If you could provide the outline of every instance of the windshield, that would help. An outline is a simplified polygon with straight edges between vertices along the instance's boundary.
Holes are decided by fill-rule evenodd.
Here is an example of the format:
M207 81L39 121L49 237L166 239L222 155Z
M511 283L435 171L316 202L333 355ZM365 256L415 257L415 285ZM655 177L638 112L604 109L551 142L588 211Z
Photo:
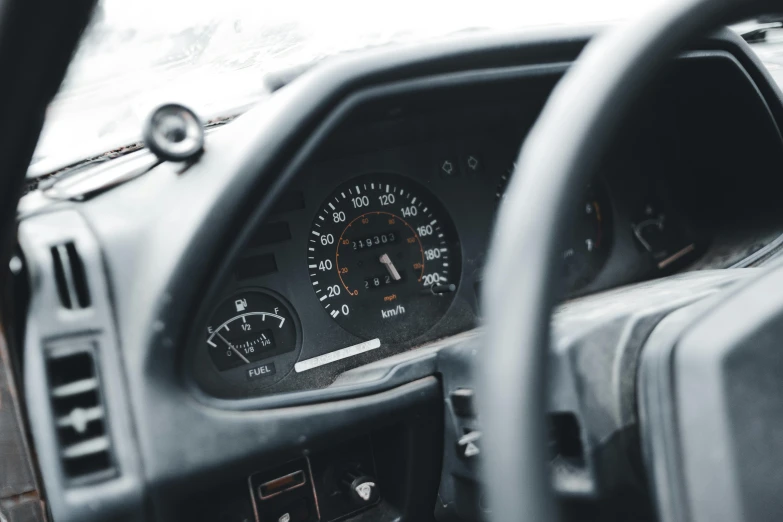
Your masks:
M278 3L259 0L221 0L209 2L186 0L103 0L99 5L58 95L50 106L46 123L32 164L40 170L64 165L139 141L143 122L150 110L161 103L174 101L188 105L204 119L233 116L269 95L263 79L268 73L306 64L340 52L400 42L413 42L470 30L505 30L544 25L602 22L625 18L641 7L666 0L629 1L625 0L558 0L509 2L505 0L483 0L476 2L454 2L450 0L397 0L383 3L354 0L286 0Z

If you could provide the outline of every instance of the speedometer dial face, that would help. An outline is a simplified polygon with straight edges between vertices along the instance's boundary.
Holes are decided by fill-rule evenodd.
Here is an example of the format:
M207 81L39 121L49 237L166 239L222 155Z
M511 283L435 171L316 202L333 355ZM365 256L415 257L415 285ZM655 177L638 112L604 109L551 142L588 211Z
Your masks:
M364 339L377 338L392 343L412 339L426 332L440 320L449 308L457 288L460 271L460 250L454 227L447 212L425 188L403 177L392 175L365 175L339 186L322 205L313 222L308 245L308 267L315 295L332 318L348 331Z

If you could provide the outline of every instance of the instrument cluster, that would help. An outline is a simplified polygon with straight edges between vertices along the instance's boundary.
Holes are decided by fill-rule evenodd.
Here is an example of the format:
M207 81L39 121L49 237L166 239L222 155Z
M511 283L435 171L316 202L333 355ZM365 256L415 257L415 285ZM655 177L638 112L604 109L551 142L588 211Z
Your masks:
M326 159L306 168L279 201L271 216L256 230L235 265L225 291L209 314L197 350L204 353L196 367L200 382L210 393L227 397L253 396L327 386L346 370L476 327L481 320L480 291L486 254L498 206L503 204L505 186L513 171L513 160L518 144L483 137L446 144L423 144ZM625 191L615 180L614 168L599 172L590 186L578 187L576 217L563 248L561 266L564 298L589 293L682 266L698 252L692 237L684 238L683 231L655 197L638 193L617 203L617 192ZM517 277L525 277L525 259L521 259Z

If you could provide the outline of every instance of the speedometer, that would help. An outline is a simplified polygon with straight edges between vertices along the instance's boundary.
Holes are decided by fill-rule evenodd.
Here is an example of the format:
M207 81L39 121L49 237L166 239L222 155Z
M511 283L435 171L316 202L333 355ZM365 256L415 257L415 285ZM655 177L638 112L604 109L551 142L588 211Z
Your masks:
M383 341L394 343L412 339L426 332L444 316L454 298L460 274L460 249L453 223L442 205L423 187L403 177L394 175L365 175L339 186L322 205L313 221L308 246L308 267L315 295L330 316L349 332L366 339L381 337Z

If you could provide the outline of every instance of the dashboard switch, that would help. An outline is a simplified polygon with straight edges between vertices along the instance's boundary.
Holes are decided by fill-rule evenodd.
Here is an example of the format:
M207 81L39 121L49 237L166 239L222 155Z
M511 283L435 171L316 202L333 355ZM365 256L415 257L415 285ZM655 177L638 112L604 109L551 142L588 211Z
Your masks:
M380 497L380 492L377 484L374 478L362 472L360 468L356 470L346 472L343 478L343 485L352 503L360 507L372 505L378 501Z
M457 448L458 454L461 458L470 459L479 455L480 453L478 442L482 435L481 431L471 431L461 437L457 442Z
M276 520L278 522L306 522L312 519L310 510L307 504L304 500L298 500L286 506L280 515L275 515L272 520Z
M450 396L452 405L454 412L458 417L471 418L475 417L474 398L474 392L472 388L457 388L456 390L452 391Z

